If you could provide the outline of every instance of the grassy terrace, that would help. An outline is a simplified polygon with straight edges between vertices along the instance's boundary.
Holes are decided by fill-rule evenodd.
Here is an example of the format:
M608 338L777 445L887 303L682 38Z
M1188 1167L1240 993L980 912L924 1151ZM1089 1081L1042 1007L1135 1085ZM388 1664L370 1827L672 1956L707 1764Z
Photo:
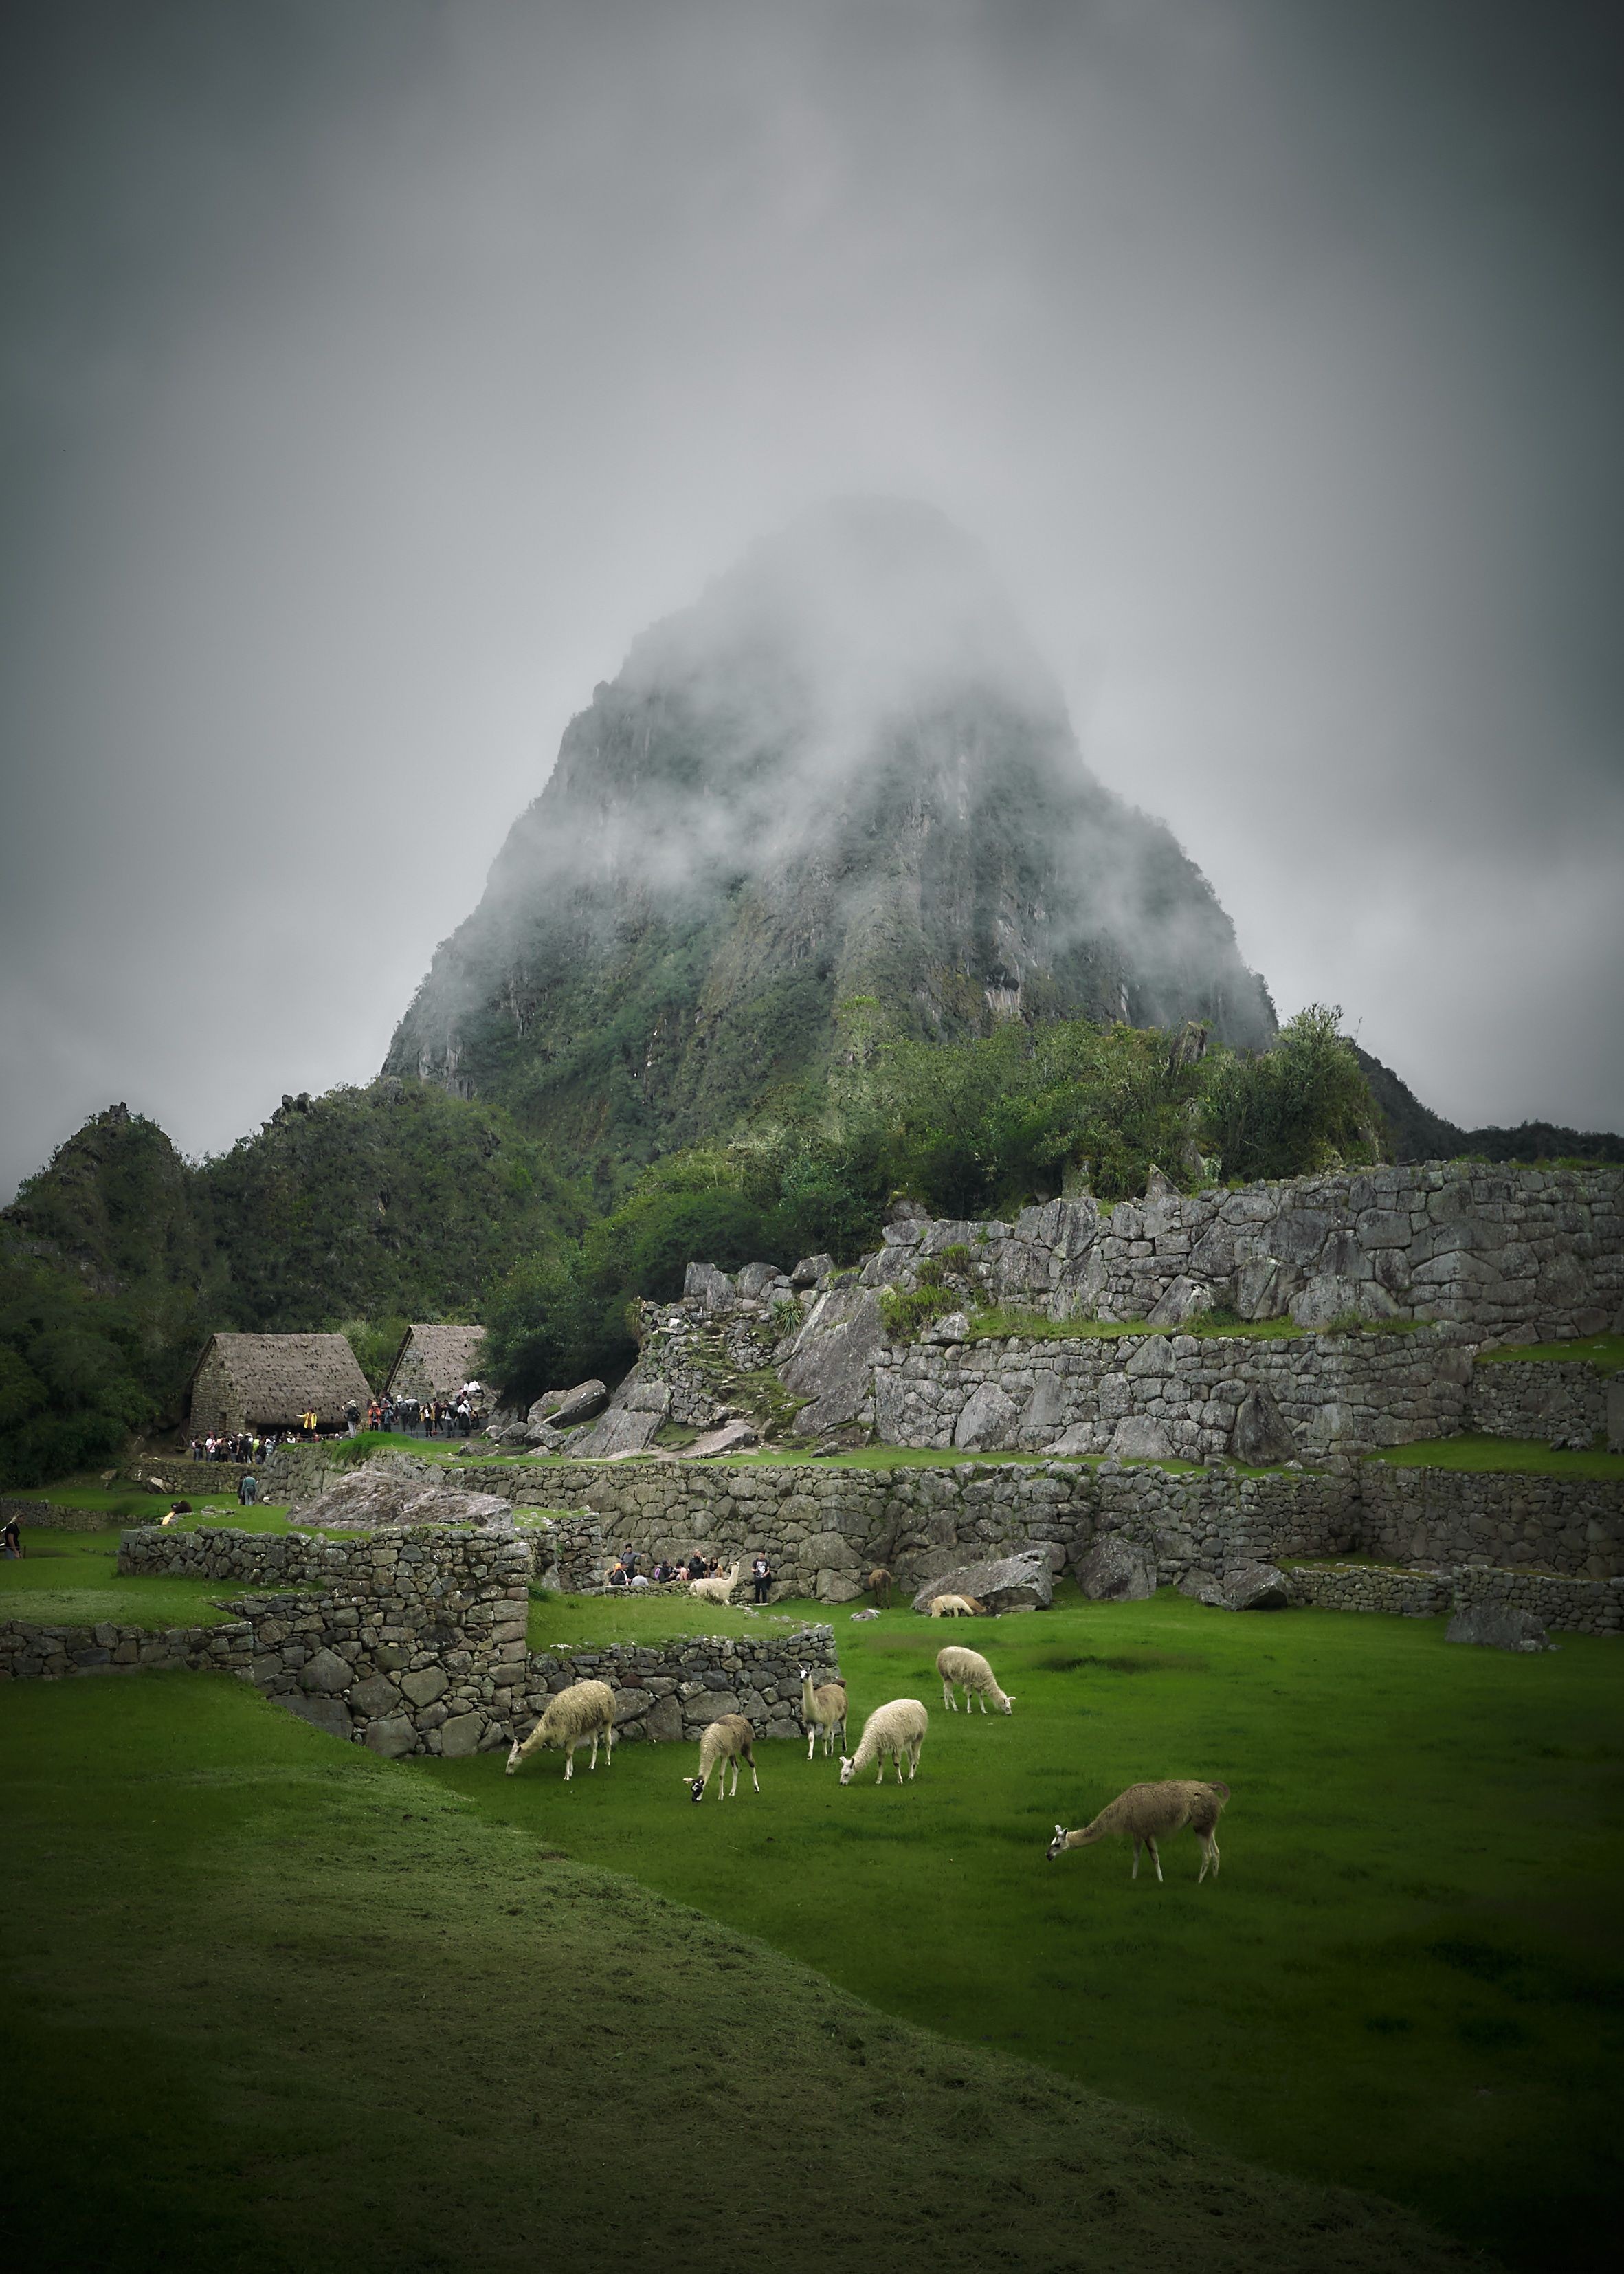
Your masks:
M1624 2038L1624 1979L1613 1930L1613 1875L1624 1861L1624 1656L1608 1643L1568 1637L1560 1653L1522 1660L1445 1645L1442 1623L1312 1612L1234 1619L1166 1593L1147 1605L1090 1606L1067 1589L1049 1615L977 1623L974 1636L1019 1700L1011 1720L943 1714L931 1667L944 1634L902 1610L859 1625L834 1617L857 1717L899 1693L932 1703L932 1728L917 1786L838 1789L833 1767L786 1746L761 1748L763 1795L693 1810L672 1771L693 1749L627 1748L612 1772L564 1787L556 1760L507 1780L499 1759L413 1766L413 1775L469 1799L482 1818L635 1879L808 1963L860 1998L974 2046L999 2048L1190 2123L1199 2136L1297 2174L1379 2189L1528 2267L1581 2265L1618 2177L1606 2104ZM1232 1786L1219 1886L1198 1889L1189 1835L1167 1849L1168 1885L1130 1880L1127 1849L1114 1844L1044 1862L1053 1822L1079 1823L1136 1777L1219 1776ZM604 1644L673 1630L666 1605L592 1601L545 1605L545 1640ZM762 1632L768 1623L709 1610L704 1629ZM778 1607L787 1619L829 1615L799 1604Z
M1046 2064L945 2037L848 1992L774 1945L507 1822L451 1783L333 1742L231 1681L186 1675L23 1685L0 1694L0 1812L9 1851L1 2029L13 2092L6 2157L7 2240L30 2268L274 2274L335 2264L365 2274L567 2266L590 2274L649 2263L679 2274L821 2274L846 2263L921 2274L1073 2274L1190 2267L1233 2274L1440 2274L1462 2263L1402 2211L1259 2172L1143 2110L1113 2105ZM644 1845L728 1847L743 1829L688 1807L671 1748L633 1767L633 1748L613 1773L628 1802L644 1786ZM773 1746L759 1814L783 1804L800 1760ZM935 1958L950 1983L969 1958L969 1919ZM845 1909L853 1850L842 1849L827 1901ZM571 1791L612 1797L603 1772Z
M1624 1369L1624 1335L1610 1334L1577 1340L1499 1348L1479 1353L1477 1364L1539 1361L1587 1362L1605 1376Z
M1624 1456L1600 1450L1560 1450L1541 1442L1470 1434L1388 1449L1369 1457L1387 1465L1432 1468L1471 1473L1523 1473L1580 1479L1624 1480Z
M121 1576L115 1568L120 1527L95 1532L66 1532L24 1528L25 1559L0 1562L0 1616L52 1624L87 1624L108 1621L154 1629L220 1623L231 1615L218 1608L216 1598L243 1593L240 1583L211 1579ZM246 1512L258 1532L288 1530L285 1510L258 1509ZM212 1510L202 1515L205 1522L219 1520Z

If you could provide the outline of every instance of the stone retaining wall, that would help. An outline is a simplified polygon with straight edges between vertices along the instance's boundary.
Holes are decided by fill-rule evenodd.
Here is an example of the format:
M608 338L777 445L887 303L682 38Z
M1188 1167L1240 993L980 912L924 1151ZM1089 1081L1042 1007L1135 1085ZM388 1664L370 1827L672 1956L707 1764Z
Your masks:
M840 1679L838 1652L831 1627L818 1626L758 1635L682 1638L655 1645L621 1645L598 1649L532 1653L528 1661L529 1687L515 1707L521 1733L526 1735L545 1709L548 1695L583 1679L604 1680L617 1692L616 1727L619 1740L696 1741L704 1725L726 1713L742 1713L762 1738L801 1739L800 1666L812 1665L818 1681Z
M37 1529L73 1532L96 1532L112 1528L121 1520L107 1511L90 1510L68 1504L19 1496L0 1496L0 1522L17 1517L23 1529L26 1547L27 1532Z
M1509 1438L1541 1440L1558 1447L1585 1449L1607 1431L1608 1382L1593 1365L1580 1361L1495 1360L1474 1366L1467 1393L1463 1427L1470 1430Z
M1236 1452L1237 1419L1250 1391L1267 1393L1288 1434L1273 1457L1342 1465L1379 1448L1459 1433L1472 1369L1471 1349L1449 1329L1423 1329L1411 1332L1318 1334L1267 1339L1180 1334L1056 1340L1017 1337L885 1346L876 1356L874 1426L883 1441L914 1447L1042 1449L1067 1434L1066 1451L1217 1459Z
M1371 1462L1360 1472L1357 1535L1365 1551L1404 1563L1461 1563L1473 1566L1532 1567L1598 1581L1624 1571L1624 1481L1500 1472L1480 1473Z
M1103 1209L1088 1198L1024 1209L1013 1223L919 1221L887 1226L884 1250L863 1265L865 1286L916 1284L918 1262L954 1247L970 1251L966 1283L990 1301L1034 1304L1056 1319L1078 1315L1175 1326L1199 1306L1227 1306L1246 1320L1286 1316L1315 1329L1345 1314L1451 1321L1484 1340L1511 1342L1566 1338L1606 1330L1624 1299L1624 1171L1613 1167L1574 1171L1434 1163L1300 1178L1182 1197L1161 1178L1145 1199Z
M164 1493L177 1496L206 1493L236 1493L247 1465L229 1461L194 1461L188 1457L165 1456L136 1457L125 1463L121 1481L138 1489L154 1480ZM264 1465L259 1465L255 1472L262 1476Z
M179 1668L233 1673L247 1679L254 1646L252 1623L245 1619L205 1627L157 1630L112 1622L77 1626L12 1620L0 1623L0 1681L31 1678L56 1679L80 1675L151 1669Z
M1292 1570L1289 1574L1294 1602L1327 1608L1419 1616L1444 1615L1463 1607L1486 1603L1528 1610L1548 1629L1561 1631L1613 1635L1624 1630L1624 1579L1585 1580L1544 1573L1457 1565L1426 1571L1356 1565Z

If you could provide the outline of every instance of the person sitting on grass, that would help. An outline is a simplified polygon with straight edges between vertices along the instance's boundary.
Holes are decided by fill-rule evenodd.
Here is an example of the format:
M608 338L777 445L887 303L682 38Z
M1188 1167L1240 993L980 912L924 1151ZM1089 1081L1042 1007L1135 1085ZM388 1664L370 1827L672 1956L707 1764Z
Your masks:
M607 1575L607 1585L613 1589L626 1589L629 1584L628 1577L622 1563L617 1559Z

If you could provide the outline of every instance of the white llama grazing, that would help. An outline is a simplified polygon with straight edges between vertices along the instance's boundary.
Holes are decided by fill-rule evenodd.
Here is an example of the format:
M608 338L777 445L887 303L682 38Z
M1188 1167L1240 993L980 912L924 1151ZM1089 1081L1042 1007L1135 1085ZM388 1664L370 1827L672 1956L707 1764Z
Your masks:
M600 1736L606 1745L606 1766L612 1766L614 1738L615 1696L608 1683L595 1680L579 1682L551 1698L541 1717L523 1742L514 1741L505 1773L511 1775L532 1751L553 1745L566 1753L565 1781L573 1778L574 1750L590 1737L593 1747L590 1766L595 1770Z
M957 1711L954 1686L962 1687L965 1694L965 1711L968 1713L973 1698L979 1699L982 1714L986 1713L989 1698L1004 1714L1011 1714L1016 1698L1002 1690L988 1660L981 1653L962 1646L945 1646L937 1655L936 1667L943 1682L944 1701L948 1710Z
M969 1615L983 1615L985 1607L977 1600L962 1594L942 1594L932 1599L929 1607L930 1617Z
M727 1797L727 1766L732 1762L733 1797L737 1795L741 1758L749 1766L754 1790L760 1791L752 1748L753 1728L743 1715L731 1714L720 1717L704 1727L700 1742L700 1773L688 1781L693 1802L701 1802L712 1771L719 1769L718 1779L718 1799Z
M833 1753L838 1729L842 1748L844 1743L846 1707L846 1690L839 1683L831 1683L814 1688L812 1668L802 1666L800 1669L802 1684L801 1706L803 1723L808 1740L808 1759L813 1758L817 1733L823 1732L825 1757Z
M868 1716L855 1757L840 1758L840 1784L850 1784L858 1773L878 1761L876 1783L883 1783L886 1757L895 1760L898 1784L903 1782L903 1765L906 1758L909 1781L914 1778L928 1726L928 1712L922 1702L902 1698L887 1703Z
M736 1560L728 1571L690 1582L689 1592L692 1597L720 1603L728 1603L738 1580L741 1566Z
M1157 1842L1188 1824L1197 1834L1204 1855L1197 1885L1203 1881L1210 1866L1215 1879L1221 1864L1215 1831L1222 1811L1229 1797L1229 1788L1221 1782L1169 1781L1134 1785L1116 1797L1086 1827L1068 1832L1058 1824L1047 1854L1052 1861L1067 1849L1089 1845L1109 1835L1130 1836L1133 1844L1132 1878L1137 1879L1141 1845L1149 1849L1160 1884L1163 1879Z

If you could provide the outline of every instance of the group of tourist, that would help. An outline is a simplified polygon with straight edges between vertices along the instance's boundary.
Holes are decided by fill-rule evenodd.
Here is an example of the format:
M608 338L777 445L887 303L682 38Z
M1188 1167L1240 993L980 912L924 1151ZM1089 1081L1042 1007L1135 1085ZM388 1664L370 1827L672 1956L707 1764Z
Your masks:
M346 1419L351 1435L364 1427L372 1432L395 1432L433 1438L468 1437L483 1419L483 1392L481 1384L472 1382L463 1384L454 1396L435 1396L424 1401L412 1396L395 1399L386 1394L370 1400L364 1414L354 1402L346 1409Z
M245 1431L237 1433L194 1436L190 1443L190 1457L193 1462L227 1462L238 1465L262 1463L278 1441L274 1431L265 1434Z
M719 1561L707 1559L696 1550L686 1560L673 1563L660 1557L646 1571L640 1569L641 1553L628 1543L605 1577L610 1589L635 1589L680 1582L686 1584L722 1574L724 1567ZM773 1576L767 1557L758 1555L752 1563L751 1580L756 1604L767 1602Z

